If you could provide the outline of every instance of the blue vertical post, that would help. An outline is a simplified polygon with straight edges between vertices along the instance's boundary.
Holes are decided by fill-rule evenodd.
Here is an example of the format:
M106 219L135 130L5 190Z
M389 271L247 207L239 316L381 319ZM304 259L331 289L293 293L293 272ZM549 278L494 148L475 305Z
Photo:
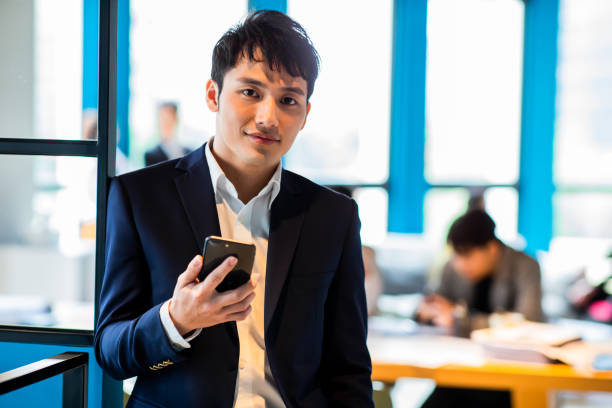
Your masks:
M519 196L519 212L518 223L519 233L525 237L527 244L527 252L533 255L538 250L547 250L552 237L553 225L553 196L554 192L553 165L556 83L558 19L559 0L530 0L525 2L524 59L522 109Z
M116 117L118 129L118 136L117 147L127 156L129 156L129 105L130 91L129 84L130 68L129 47L130 19L130 0L118 0L118 6L117 39L117 108Z
M90 108L97 109L98 99L98 38L99 24L98 19L99 9L97 0L83 0L83 72L82 95L82 106L84 110Z
M129 87L130 66L129 57L130 6L129 0L119 0L118 5L117 50L117 124L119 131L118 147L122 150L124 154L129 155L129 100L130 96ZM83 109L98 109L98 80L99 8L97 0L84 0L83 7L83 72L82 105Z
M394 17L392 59L391 108L390 146L389 194L388 230L394 232L423 233L423 206L427 185L424 175L425 155L425 97L427 0L394 0Z
M287 12L287 0L248 0L248 10L258 10L265 9L276 10L285 13Z

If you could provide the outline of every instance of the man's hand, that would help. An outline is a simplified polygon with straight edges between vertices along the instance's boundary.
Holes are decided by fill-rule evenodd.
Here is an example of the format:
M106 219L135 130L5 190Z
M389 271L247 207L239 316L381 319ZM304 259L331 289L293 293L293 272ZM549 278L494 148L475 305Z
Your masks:
M209 274L203 282L197 282L197 277L202 267L202 257L198 255L192 259L185 271L178 277L172 298L169 305L169 314L175 326L181 335L185 334L198 328L208 327L230 321L244 320L252 310L251 303L255 296L254 290L259 279L259 274L253 274L248 282L234 290L218 293L215 289L232 269L238 260L234 257L229 257L220 265Z
M431 294L426 297L420 306L417 315L420 320L426 322L432 322L437 326L451 328L453 325L453 314L454 304L442 296L435 294Z

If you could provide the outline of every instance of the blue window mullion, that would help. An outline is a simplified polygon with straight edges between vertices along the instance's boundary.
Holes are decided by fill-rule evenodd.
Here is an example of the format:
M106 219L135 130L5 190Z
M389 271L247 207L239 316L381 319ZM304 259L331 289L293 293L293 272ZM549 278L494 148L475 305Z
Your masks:
M276 10L285 13L287 12L287 0L248 0L248 10L258 10L265 9Z
M547 250L552 237L553 225L553 196L554 192L553 167L556 82L558 20L559 0L530 0L525 2L524 57L520 165L518 230L525 237L527 244L527 252L533 255L539 250Z
M395 0L392 54L391 115L388 230L394 232L423 233L424 198L428 187L424 176L425 154L425 96L427 0Z

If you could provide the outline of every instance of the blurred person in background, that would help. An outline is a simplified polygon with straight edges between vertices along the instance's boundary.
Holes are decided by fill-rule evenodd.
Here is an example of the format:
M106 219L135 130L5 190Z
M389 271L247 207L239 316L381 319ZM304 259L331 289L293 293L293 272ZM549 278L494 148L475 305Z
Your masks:
M452 329L455 334L468 335L470 330L488 326L488 317L494 312L519 312L526 320L538 321L542 320L541 295L541 279L539 264L530 257L505 245L495 234L495 223L474 199L475 205L451 225L447 240L451 250L451 258L443 268L439 286L435 292L425 297L417 313L417 318L421 321ZM490 406L511 408L510 394L506 391L437 387L425 402L422 408L445 407L463 407Z
M534 259L505 245L495 234L495 223L487 213L480 209L473 209L457 219L450 228L447 240L452 250L451 258L442 269L440 284L433 294L426 296L417 313L418 320L453 329L457 305L463 305L467 310L470 318L469 329L487 327L489 314L497 312L519 312L526 320L539 321L543 319L541 304L541 280L539 264Z
M158 112L159 129L161 137L161 142L155 147L149 150L145 154L145 165L148 166L165 161L182 157L190 151L179 144L176 138L176 130L178 123L178 105L174 102L164 102L159 105Z

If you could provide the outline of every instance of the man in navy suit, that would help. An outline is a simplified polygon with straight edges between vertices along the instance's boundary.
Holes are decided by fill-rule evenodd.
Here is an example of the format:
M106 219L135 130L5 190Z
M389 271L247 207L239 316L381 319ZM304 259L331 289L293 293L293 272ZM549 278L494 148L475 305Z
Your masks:
M357 207L354 201L281 168L281 157L289 150L311 111L309 101L318 72L318 56L303 28L281 12L258 11L224 34L213 51L212 77L206 85L206 104L216 115L216 134L209 142L188 155L115 178L109 188L106 269L100 296L100 312L95 335L96 358L101 366L116 379L138 376L128 407L372 407L371 364L366 344L366 304ZM203 263L200 255L205 238L211 234L253 243L257 248L251 281L236 289L221 293L214 290L237 261L230 257L201 282L196 279Z

